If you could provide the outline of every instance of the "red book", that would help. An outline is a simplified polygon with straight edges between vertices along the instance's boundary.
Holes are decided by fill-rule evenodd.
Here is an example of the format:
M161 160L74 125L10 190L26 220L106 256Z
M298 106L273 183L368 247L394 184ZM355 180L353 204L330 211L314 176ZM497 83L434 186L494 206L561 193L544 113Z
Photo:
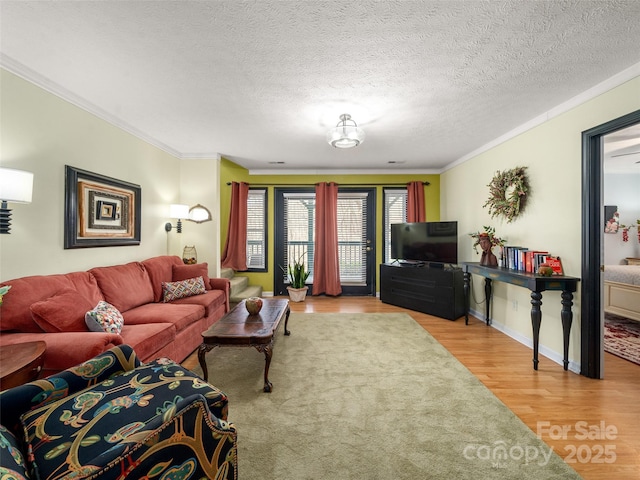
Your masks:
M525 271L531 273L533 272L533 257L535 252L533 251L527 251L525 254Z
M537 270L536 266L535 261L536 254L545 254L549 252L544 251L530 250L526 252L525 259L525 271L531 273L535 273Z
M546 262L553 270L553 275L563 275L563 269L560 257L554 256L547 256L546 258Z

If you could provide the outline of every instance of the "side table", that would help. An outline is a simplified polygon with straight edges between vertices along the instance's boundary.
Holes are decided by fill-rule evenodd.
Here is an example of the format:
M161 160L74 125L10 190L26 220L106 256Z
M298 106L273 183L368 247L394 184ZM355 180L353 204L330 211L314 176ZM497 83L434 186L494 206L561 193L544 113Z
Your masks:
M45 341L35 341L16 344L0 346L0 390L5 390L37 379L43 367L46 345Z

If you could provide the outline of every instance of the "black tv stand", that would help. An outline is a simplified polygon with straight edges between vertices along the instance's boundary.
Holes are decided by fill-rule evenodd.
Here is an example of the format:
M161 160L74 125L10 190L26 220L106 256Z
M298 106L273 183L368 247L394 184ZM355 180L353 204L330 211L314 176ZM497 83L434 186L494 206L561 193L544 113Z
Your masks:
M398 260L398 265L402 267L421 267L425 266L425 262L420 261L400 260L399 262Z
M438 268L424 261L421 268L405 268L400 264L380 264L380 298L382 302L452 320L462 317L465 313L463 282L463 269L442 263Z

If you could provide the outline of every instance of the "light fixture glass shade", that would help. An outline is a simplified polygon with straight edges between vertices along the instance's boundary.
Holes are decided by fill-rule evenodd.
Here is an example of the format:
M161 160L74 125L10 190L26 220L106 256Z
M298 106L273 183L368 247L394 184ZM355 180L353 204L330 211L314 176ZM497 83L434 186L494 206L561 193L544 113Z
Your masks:
M365 132L357 126L356 122L352 120L350 114L342 114L340 117L340 122L333 128L329 130L326 137L329 144L336 148L349 148L356 147L364 141L365 137Z
M189 218L186 220L192 221L196 223L203 223L212 220L212 216L210 211L204 205L198 204L190 208L189 213Z
M170 204L170 218L179 219L185 219L189 217L189 206L180 204Z
M20 203L31 203L32 199L33 183L33 173L24 171L6 168L0 168L0 200L7 202Z

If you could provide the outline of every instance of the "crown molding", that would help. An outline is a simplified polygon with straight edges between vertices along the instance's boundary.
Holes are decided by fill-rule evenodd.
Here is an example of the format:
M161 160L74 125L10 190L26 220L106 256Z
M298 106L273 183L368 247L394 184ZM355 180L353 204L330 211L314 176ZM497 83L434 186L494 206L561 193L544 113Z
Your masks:
M640 76L640 62L639 62L589 89L577 95L546 112L517 127L477 149L463 156L446 166L442 171L442 173L463 163L513 138L546 122L553 118L565 113L572 109L589 101L639 76Z
M248 169L250 175L335 175L384 175L388 176L411 175L440 174L441 170L425 169L407 169L405 170L395 169L392 174L388 169L355 169L351 170L345 169L340 169L336 170L330 169Z
M183 153L178 157L182 160L220 160L222 156L217 152L205 152L203 153Z
M184 153L178 151L86 100L2 53L0 53L0 67L47 91L105 121L181 160L198 159L213 159L220 158L220 154L216 152ZM640 62L639 62L593 87L521 125L452 162L441 169L409 169L400 171L396 174L441 174L475 157L584 103L639 76L640 76ZM388 170L272 170L250 170L250 174L259 175L300 175L337 174L344 175L355 174L390 175Z
M177 158L182 158L179 152L153 137L125 122L121 119L109 113L46 77L39 74L31 69L0 52L0 67L60 98L85 111L107 122Z

